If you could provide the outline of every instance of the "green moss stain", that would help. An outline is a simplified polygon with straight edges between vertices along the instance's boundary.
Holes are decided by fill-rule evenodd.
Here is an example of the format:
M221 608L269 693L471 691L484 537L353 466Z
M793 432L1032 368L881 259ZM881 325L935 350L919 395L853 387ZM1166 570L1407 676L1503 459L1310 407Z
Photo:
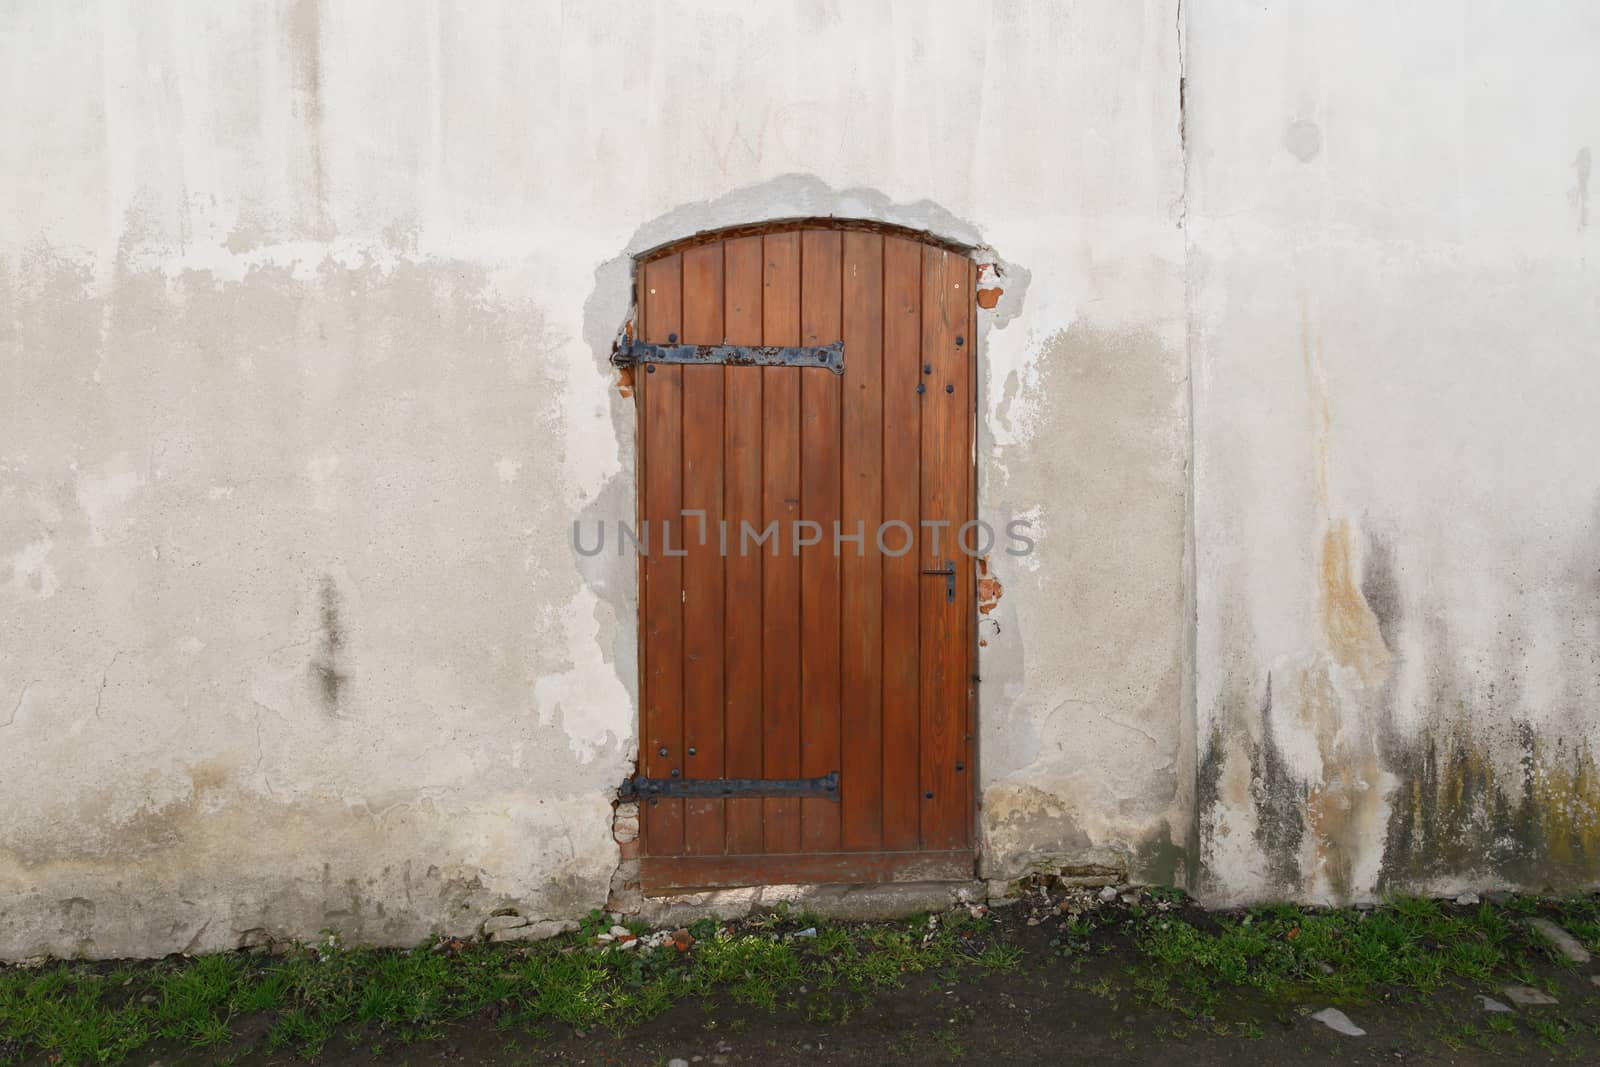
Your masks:
M1565 887L1591 884L1600 878L1600 776L1588 745L1541 741L1527 723L1517 728L1522 752L1520 773L1509 777L1497 772L1486 750L1459 726L1409 752L1390 751L1390 762L1403 783L1393 796L1379 889L1397 889L1447 877L1476 872L1491 873L1511 884L1532 887Z
M1145 884L1188 887L1190 874L1189 849L1175 842L1170 824L1164 822L1159 830L1136 847L1130 866L1130 874L1134 880Z

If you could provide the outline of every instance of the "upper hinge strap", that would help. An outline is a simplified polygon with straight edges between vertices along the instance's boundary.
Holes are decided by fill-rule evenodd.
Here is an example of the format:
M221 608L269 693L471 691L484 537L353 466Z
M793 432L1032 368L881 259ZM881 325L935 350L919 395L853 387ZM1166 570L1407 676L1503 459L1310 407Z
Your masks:
M844 347L842 342L816 346L773 346L657 344L631 340L618 346L612 360L618 367L642 364L709 365L771 367L785 366L823 368L841 376L844 369Z

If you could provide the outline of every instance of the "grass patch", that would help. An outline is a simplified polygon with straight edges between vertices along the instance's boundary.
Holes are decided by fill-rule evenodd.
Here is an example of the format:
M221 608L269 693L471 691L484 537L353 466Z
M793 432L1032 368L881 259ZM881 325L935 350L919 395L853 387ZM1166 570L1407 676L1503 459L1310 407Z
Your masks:
M731 936L710 922L696 924L697 941L689 952L591 947L593 920L575 936L534 946L467 944L441 951L428 947L405 951L342 948L334 939L277 956L217 955L115 969L84 963L54 963L38 969L0 969L0 1065L41 1053L68 1064L110 1064L155 1043L215 1052L234 1040L244 1018L266 1019L265 1048L314 1058L336 1036L383 1051L439 1037L450 1023L481 1018L500 1028L548 1038L554 1028L627 1030L688 997L724 997L736 1004L771 1011L788 1006L800 986L833 995L808 1002L807 1011L821 1021L841 1021L867 996L925 972L993 971L1017 966L1022 950L995 941L990 925L964 916L885 926L849 926L773 916ZM814 926L815 936L793 936Z
M1309 910L1287 906L1262 908L1197 924L1175 915L1149 917L1141 922L1134 937L1148 964L1137 982L1147 1000L1197 1013L1214 1009L1221 990L1247 989L1267 999L1288 1002L1314 999L1334 1003L1366 1001L1386 992L1421 998L1452 982L1482 984L1497 980L1535 984L1534 961L1545 949L1514 920L1534 910L1524 905L1510 916L1488 904L1463 909L1433 900L1405 898L1376 909ZM1592 907L1593 900L1573 903L1574 908Z
M935 1028L919 1031L917 1053L958 1056L970 1006L941 1000L957 977L979 982L1028 967L1010 988L1068 992L1116 1017L1117 1041L1130 1003L1165 1010L1154 1029L1165 1041L1210 1034L1264 1040L1263 1026L1294 1025L1313 1003L1344 1005L1427 998L1452 985L1460 992L1515 983L1548 988L1577 981L1523 920L1536 914L1551 917L1595 948L1600 948L1600 896L1558 901L1518 896L1503 905L1462 906L1403 898L1366 911L1267 907L1220 915L1197 911L1175 893L1151 892L1132 904L1050 899L975 919L965 909L888 924L826 923L808 915L775 914L726 929L709 920L693 924L689 951L596 944L610 923L597 912L571 937L533 945L494 945L452 940L407 951L346 948L334 937L272 956L238 953L125 965L60 962L33 969L0 967L0 1066L36 1057L69 1064L103 1064L191 1050L216 1061L251 1053L312 1058L345 1045L370 1049L379 1060L403 1060L406 1046L439 1038L460 1023L503 1033L507 1048L573 1033L625 1032L689 998L706 1002L705 1031L736 1033L760 1013L785 1012L823 1029L847 1024L870 999L925 974L940 997ZM1565 1055L1599 1031L1583 1014L1453 1015L1447 1009L1433 1016L1443 1046L1459 1051L1522 1038ZM1027 958L1022 942L1042 948L1048 938L1055 951Z

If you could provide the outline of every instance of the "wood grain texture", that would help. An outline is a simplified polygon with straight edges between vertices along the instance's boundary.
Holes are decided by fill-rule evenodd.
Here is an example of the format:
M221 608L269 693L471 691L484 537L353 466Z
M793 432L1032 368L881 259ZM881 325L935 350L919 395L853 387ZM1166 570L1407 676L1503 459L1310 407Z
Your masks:
M854 545L841 540L841 717L841 844L844 849L871 850L883 847L883 602L882 559L875 538L883 511L883 365L884 269L882 236L865 231L842 234L843 294L841 333L850 361L848 375L841 384L841 516L844 534L861 538Z
M762 476L763 372L755 368L724 367L724 514L728 527L725 590L725 765L728 776L756 778L763 776L762 744L763 674L762 623L763 554L741 538L746 524L758 530L762 523ZM724 330L728 344L762 344L762 242L760 236L730 240L724 247ZM728 800L726 807L726 851L737 854L762 852L762 800L758 798Z
M978 738L976 721L979 677L978 584L980 560L987 556L992 547L979 545L982 553L967 560L970 571L966 588L971 599L964 612L967 628L965 639L966 667L964 759L965 779L961 784L966 809L965 840L969 845L976 841ZM976 345L979 270L970 258L966 260L968 280L966 306L968 341L965 351L967 382L967 440L972 459L965 465L968 479L967 514L972 521L980 517L976 460L979 393L978 362Z
M940 249L923 249L923 303L922 356L928 388L923 395L922 438L922 592L920 625L922 836L923 848L952 848L965 842L967 801L962 791L965 732L966 615L971 600L970 561L957 542L967 515L967 474L970 452L966 441L968 377L965 358L967 260ZM948 580L932 572L952 567L955 571L954 600L947 596Z
M791 546L791 531L801 512L800 432L801 424L799 372L793 368L763 368L763 524L778 523L774 553L763 560L763 768L766 778L800 777L800 667L802 654L800 566ZM763 237L763 345L797 345L800 337L800 234L791 232ZM767 853L799 852L801 845L800 801L792 798L764 799L764 846Z
M724 563L719 545L723 503L724 368L717 366L683 366L683 510L679 540L687 554L683 559L684 751L680 764L684 778L724 778L723 756L724 740ZM683 253L683 312L680 343L720 344L723 332L723 257L721 244L698 246ZM725 847L723 799L689 799L684 801L684 850L691 854L721 854Z
M707 889L767 884L776 869L791 883L838 883L847 884L966 881L974 877L974 853L968 848L939 851L802 853L776 856L654 857L644 860L641 866L642 889L646 895L662 895Z
M885 649L882 710L883 752L883 845L891 850L920 848L921 809L919 619L922 590L919 527L921 512L921 383L922 248L917 243L888 236L884 239L883 444L883 645Z
M666 777L681 769L683 692L683 558L672 555L667 533L677 524L682 505L682 367L661 366L641 376L644 414L645 456L645 502L642 527L649 540L645 572L645 639L650 648L644 698L641 766L650 777ZM663 342L681 326L681 258L674 256L652 262L645 267L644 331L646 341ZM683 849L683 801L667 799L643 805L643 828L647 851L673 855Z
M840 376L799 370L801 390L801 509L803 518L815 524L818 541L801 549L801 775L808 778L840 770L840 561L833 542L840 518L841 447ZM839 340L841 309L841 236L838 232L809 230L802 232L801 344L828 344ZM823 799L802 799L802 848L808 851L836 851L840 841L840 804Z

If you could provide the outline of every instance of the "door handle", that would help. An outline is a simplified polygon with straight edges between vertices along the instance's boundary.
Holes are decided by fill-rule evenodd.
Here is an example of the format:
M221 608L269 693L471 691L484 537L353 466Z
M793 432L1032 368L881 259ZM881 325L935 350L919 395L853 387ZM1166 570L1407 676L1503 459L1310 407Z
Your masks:
M955 602L956 569L953 561L946 560L943 569L925 569L920 572L924 575L931 575L944 576L946 580L946 597L947 603Z

